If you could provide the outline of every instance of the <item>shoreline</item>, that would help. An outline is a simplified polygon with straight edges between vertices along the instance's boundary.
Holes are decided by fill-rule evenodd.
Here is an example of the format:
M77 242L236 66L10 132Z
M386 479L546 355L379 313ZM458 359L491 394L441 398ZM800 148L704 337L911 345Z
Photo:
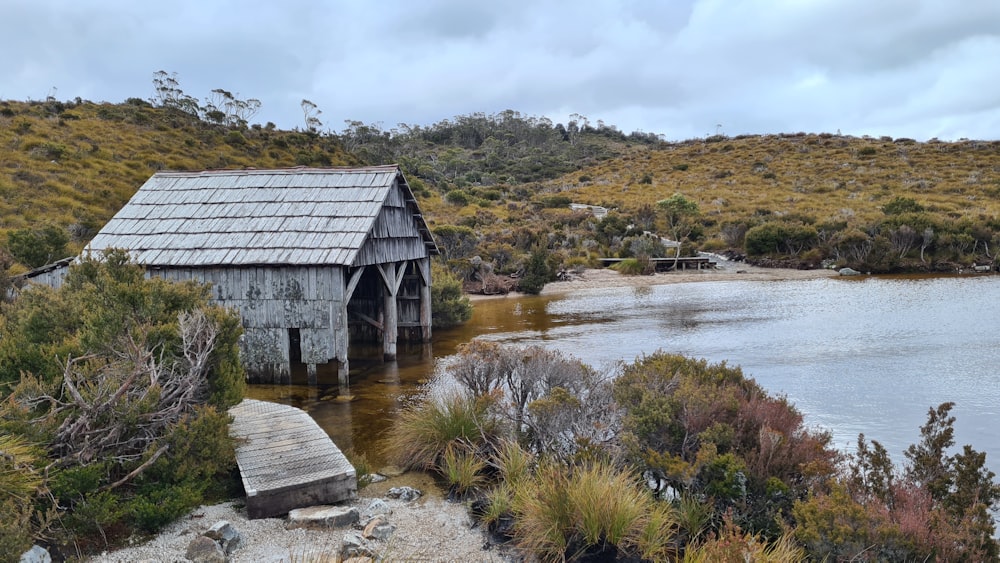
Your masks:
M579 273L570 274L569 279L547 283L539 295L544 296L561 295L582 290L622 287L647 287L683 283L694 283L710 281L780 281L822 279L839 276L838 272L830 269L821 269L801 270L785 268L768 268L727 262L714 269L675 271L633 276L623 275L609 268L589 268ZM523 297L527 294L517 292L496 295L466 294L470 301Z

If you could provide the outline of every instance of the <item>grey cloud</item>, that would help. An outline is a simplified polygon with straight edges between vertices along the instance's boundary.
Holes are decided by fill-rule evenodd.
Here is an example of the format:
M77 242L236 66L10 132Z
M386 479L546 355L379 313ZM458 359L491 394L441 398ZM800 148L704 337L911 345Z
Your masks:
M299 101L305 97L318 104L328 127L339 130L346 119L380 122L389 128L398 123L427 124L463 113L513 110L563 121L574 112L630 130L658 131L673 139L711 134L720 122L728 134L841 129L844 133L902 135L919 138L948 135L997 137L1000 5L992 0L968 0L959 7L944 0L847 0L821 2L592 0L585 3L554 0L499 0L488 3L455 0L309 1L251 4L230 0L174 2L169 6L109 0L73 3L50 0L10 0L0 23L0 48L15 55L0 71L0 98L41 98L55 85L59 97L116 101L150 95L152 71L176 71L186 92L201 98L217 87L263 100L261 120L292 128L302 123Z

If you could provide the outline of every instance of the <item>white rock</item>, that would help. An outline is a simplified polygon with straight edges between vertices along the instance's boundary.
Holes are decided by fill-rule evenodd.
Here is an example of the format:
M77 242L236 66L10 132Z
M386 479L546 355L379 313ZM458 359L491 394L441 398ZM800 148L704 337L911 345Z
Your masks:
M38 545L33 545L31 548L20 556L19 563L51 563L52 561L50 554L46 549Z
M288 516L288 530L302 527L311 528L335 528L346 527L359 521L360 515L357 507L341 506L331 506L323 505L292 510Z
M225 553L229 555L241 546L242 542L242 538L239 532L233 527L229 521L221 520L208 529L203 535L218 542Z

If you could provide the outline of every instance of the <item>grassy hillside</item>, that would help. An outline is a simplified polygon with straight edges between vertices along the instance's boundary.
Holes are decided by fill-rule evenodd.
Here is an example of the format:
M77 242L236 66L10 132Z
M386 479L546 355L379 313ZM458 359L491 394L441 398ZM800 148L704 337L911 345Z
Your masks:
M631 210L680 192L698 202L706 216L717 222L735 221L757 216L810 216L821 222L842 220L854 224L869 224L882 216L882 205L896 197L913 198L930 212L954 219L996 220L1000 211L1000 141L918 142L908 139L862 138L802 133L776 136L719 137L674 144L585 169L580 175L551 183L551 190L564 191L583 202Z
M665 215L656 203L677 193L697 205L697 214L687 218L686 249L732 250L783 263L817 265L823 258L883 272L904 269L942 270L992 260L1000 239L1000 141L918 142L909 139L859 138L827 134L714 137L669 144L650 134L623 132L576 115L566 125L510 112L461 116L426 127L401 125L389 131L353 120L340 134L277 130L271 125L224 125L173 107L156 107L136 98L120 104L50 101L0 103L0 244L22 260L14 271L57 257L54 252L27 257L24 247L58 247L62 237L66 254L78 251L154 171L400 163L447 255L457 269L479 254L500 274L523 268L533 248L547 250L551 267L591 264L598 256L656 256L663 250L636 237L642 230L669 231ZM616 210L603 221L567 208L570 201L604 206Z
M89 102L0 102L0 247L7 243L9 234L23 230L40 230L50 226L68 236L67 252L77 252L153 173L159 170L188 170L225 168L348 165L359 161L344 151L336 138L259 126L234 128L208 123L177 109L155 108L141 100L120 104L97 104Z

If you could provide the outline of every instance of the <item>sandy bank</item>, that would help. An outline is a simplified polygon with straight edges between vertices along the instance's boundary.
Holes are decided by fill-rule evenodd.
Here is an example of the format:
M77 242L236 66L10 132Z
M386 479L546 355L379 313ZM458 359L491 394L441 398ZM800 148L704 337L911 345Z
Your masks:
M610 269L588 269L578 274L572 274L568 280L552 282L545 285L541 295L556 295L591 289L617 287L641 287L681 283L689 283L709 281L775 281L817 279L838 276L836 271L827 269L807 270L772 268L765 268L726 262L722 262L719 268L713 269L678 271L659 273L651 275L627 276ZM475 300L522 296L518 292L507 295L469 295L471 300Z

